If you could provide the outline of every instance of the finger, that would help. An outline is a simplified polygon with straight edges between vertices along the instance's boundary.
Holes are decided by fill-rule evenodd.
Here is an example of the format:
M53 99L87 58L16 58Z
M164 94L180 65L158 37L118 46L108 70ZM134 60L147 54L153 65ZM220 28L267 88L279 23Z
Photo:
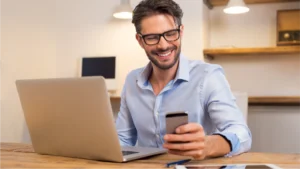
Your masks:
M200 160L205 159L206 155L205 155L203 150L195 150L185 151L173 150L169 150L168 153L178 155L185 156L189 156L194 158L195 159Z
M189 142L198 141L196 142L204 141L205 139L205 137L204 132L199 132L197 133L180 134L168 134L164 136L165 143L166 142Z
M188 123L188 124L180 126L176 128L176 133L178 134L187 133L191 133L201 131L203 131L203 128L200 124L196 123Z
M178 150L182 151L193 150L200 150L204 149L204 142L189 142L187 143L166 143L162 146L165 148L171 150Z

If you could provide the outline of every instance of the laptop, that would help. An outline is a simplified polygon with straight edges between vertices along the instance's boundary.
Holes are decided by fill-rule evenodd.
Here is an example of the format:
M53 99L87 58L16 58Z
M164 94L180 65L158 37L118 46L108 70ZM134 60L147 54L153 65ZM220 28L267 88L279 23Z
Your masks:
M149 156L165 153L166 149L141 147L121 147L119 142L110 101L105 82L104 77L83 77L79 78L36 79L32 80L17 80L16 84L19 96L24 113L25 118L31 138L33 147L35 152L41 154L79 158L117 162L124 162Z

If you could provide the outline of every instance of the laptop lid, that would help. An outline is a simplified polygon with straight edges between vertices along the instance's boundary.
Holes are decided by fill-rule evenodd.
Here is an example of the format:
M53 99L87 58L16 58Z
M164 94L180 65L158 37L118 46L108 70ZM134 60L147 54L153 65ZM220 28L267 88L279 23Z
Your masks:
M50 79L28 80L17 80L16 84L22 106L34 149L36 153L44 154L100 160L122 162L123 158L114 122L110 101L103 77L86 77L82 78L66 78Z

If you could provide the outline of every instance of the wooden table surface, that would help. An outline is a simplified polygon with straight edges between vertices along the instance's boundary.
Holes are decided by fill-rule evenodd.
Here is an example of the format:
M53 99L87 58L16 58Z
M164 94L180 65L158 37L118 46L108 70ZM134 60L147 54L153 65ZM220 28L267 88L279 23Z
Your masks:
M186 157L177 156L169 154L165 154L133 161L125 163L115 163L81 159L62 157L57 156L41 155L34 153L31 145L16 143L1 143L1 168L82 168L80 169L89 168L156 168L165 168L166 163L182 159L186 159ZM275 164L285 169L300 169L300 154L286 154L264 153L254 153L245 153L238 156L227 158L221 158L208 159L200 161L194 160L188 163L195 164L261 164L266 163L271 164Z

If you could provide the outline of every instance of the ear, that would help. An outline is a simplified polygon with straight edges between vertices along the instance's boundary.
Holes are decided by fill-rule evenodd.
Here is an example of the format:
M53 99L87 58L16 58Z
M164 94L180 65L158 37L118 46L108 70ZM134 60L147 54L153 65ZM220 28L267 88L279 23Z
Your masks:
M180 39L182 39L184 32L184 27L183 23L180 27Z
M142 37L138 34L136 32L136 39L141 47L144 49L144 45Z

